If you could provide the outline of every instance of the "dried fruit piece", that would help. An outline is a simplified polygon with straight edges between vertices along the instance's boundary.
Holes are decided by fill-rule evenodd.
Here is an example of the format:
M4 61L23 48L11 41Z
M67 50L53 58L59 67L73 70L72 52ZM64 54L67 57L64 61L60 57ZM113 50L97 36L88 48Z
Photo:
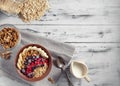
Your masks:
M55 83L55 80L53 78L49 77L48 80L49 81L53 84Z

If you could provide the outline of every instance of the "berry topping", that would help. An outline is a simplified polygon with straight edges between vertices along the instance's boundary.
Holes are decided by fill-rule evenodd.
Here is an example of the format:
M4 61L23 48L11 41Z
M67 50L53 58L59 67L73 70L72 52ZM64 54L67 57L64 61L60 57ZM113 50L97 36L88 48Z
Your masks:
M28 62L26 61L25 60L24 65L28 65Z
M29 65L32 61L31 59L28 59L28 60Z
M34 51L29 51L33 53L31 54L26 55L25 59L23 63L24 63L23 66L24 64L24 68L23 68L19 71L25 75L25 76L29 78L33 78L38 77L39 73L43 68L44 67L47 71L49 60L46 58L45 58L39 54L37 55L38 54L33 54ZM37 74L36 75L36 73L37 73Z
M27 71L27 75L28 74L32 72L32 68L27 68L26 73Z
M23 67L23 69L21 69L21 71L24 75L26 72L26 71Z
M29 56L25 58L27 60L31 58L31 56Z
M36 57L37 56L33 56L32 59L35 59Z
M30 78L31 78L35 75L33 73L29 73L27 76Z

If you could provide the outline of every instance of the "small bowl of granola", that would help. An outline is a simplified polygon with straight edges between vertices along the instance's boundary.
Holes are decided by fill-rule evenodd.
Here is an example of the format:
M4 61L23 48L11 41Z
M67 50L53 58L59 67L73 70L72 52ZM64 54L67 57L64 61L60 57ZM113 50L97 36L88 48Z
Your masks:
M19 30L13 25L9 24L3 24L5 25L1 25L0 28L0 46L2 46L4 50L10 50L14 48L14 47L20 43L21 37Z
M46 77L49 73L51 69L52 65L52 59L50 54L47 49L40 45L36 44L29 44L27 45L22 48L21 48L16 57L15 64L18 74L24 79L28 81L32 81L32 82L36 81L41 80Z

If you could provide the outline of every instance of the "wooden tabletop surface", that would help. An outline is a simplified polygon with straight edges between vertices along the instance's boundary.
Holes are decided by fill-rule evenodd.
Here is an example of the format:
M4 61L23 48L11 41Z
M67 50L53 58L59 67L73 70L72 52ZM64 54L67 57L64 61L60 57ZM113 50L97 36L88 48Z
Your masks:
M49 0L50 8L48 12L42 17L40 21L34 21L29 23L25 23L21 21L18 17L11 16L7 16L2 13L0 13L0 25L5 24L12 24L19 28L20 29L26 29L31 31L37 34L38 35L42 36L62 42L73 45L77 48L76 49L74 55L73 54L74 59L81 60L85 61L89 68L89 72L88 74L92 81L88 83L83 79L79 80L70 75L71 81L73 82L74 86L120 86L120 34L120 0ZM11 86L16 84L18 86L24 86L26 85L20 83L5 76L4 76L1 71L0 80L0 86ZM58 85L59 86L68 86L67 81L64 75L63 75L61 79L59 80ZM38 86L40 85L36 85L34 86Z

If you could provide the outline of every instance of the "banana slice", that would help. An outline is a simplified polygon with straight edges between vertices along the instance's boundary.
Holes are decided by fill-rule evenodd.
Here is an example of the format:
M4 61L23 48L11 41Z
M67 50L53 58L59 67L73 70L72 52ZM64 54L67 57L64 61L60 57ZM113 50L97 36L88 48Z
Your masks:
M18 69L21 69L22 68L20 64L18 62L17 65Z

